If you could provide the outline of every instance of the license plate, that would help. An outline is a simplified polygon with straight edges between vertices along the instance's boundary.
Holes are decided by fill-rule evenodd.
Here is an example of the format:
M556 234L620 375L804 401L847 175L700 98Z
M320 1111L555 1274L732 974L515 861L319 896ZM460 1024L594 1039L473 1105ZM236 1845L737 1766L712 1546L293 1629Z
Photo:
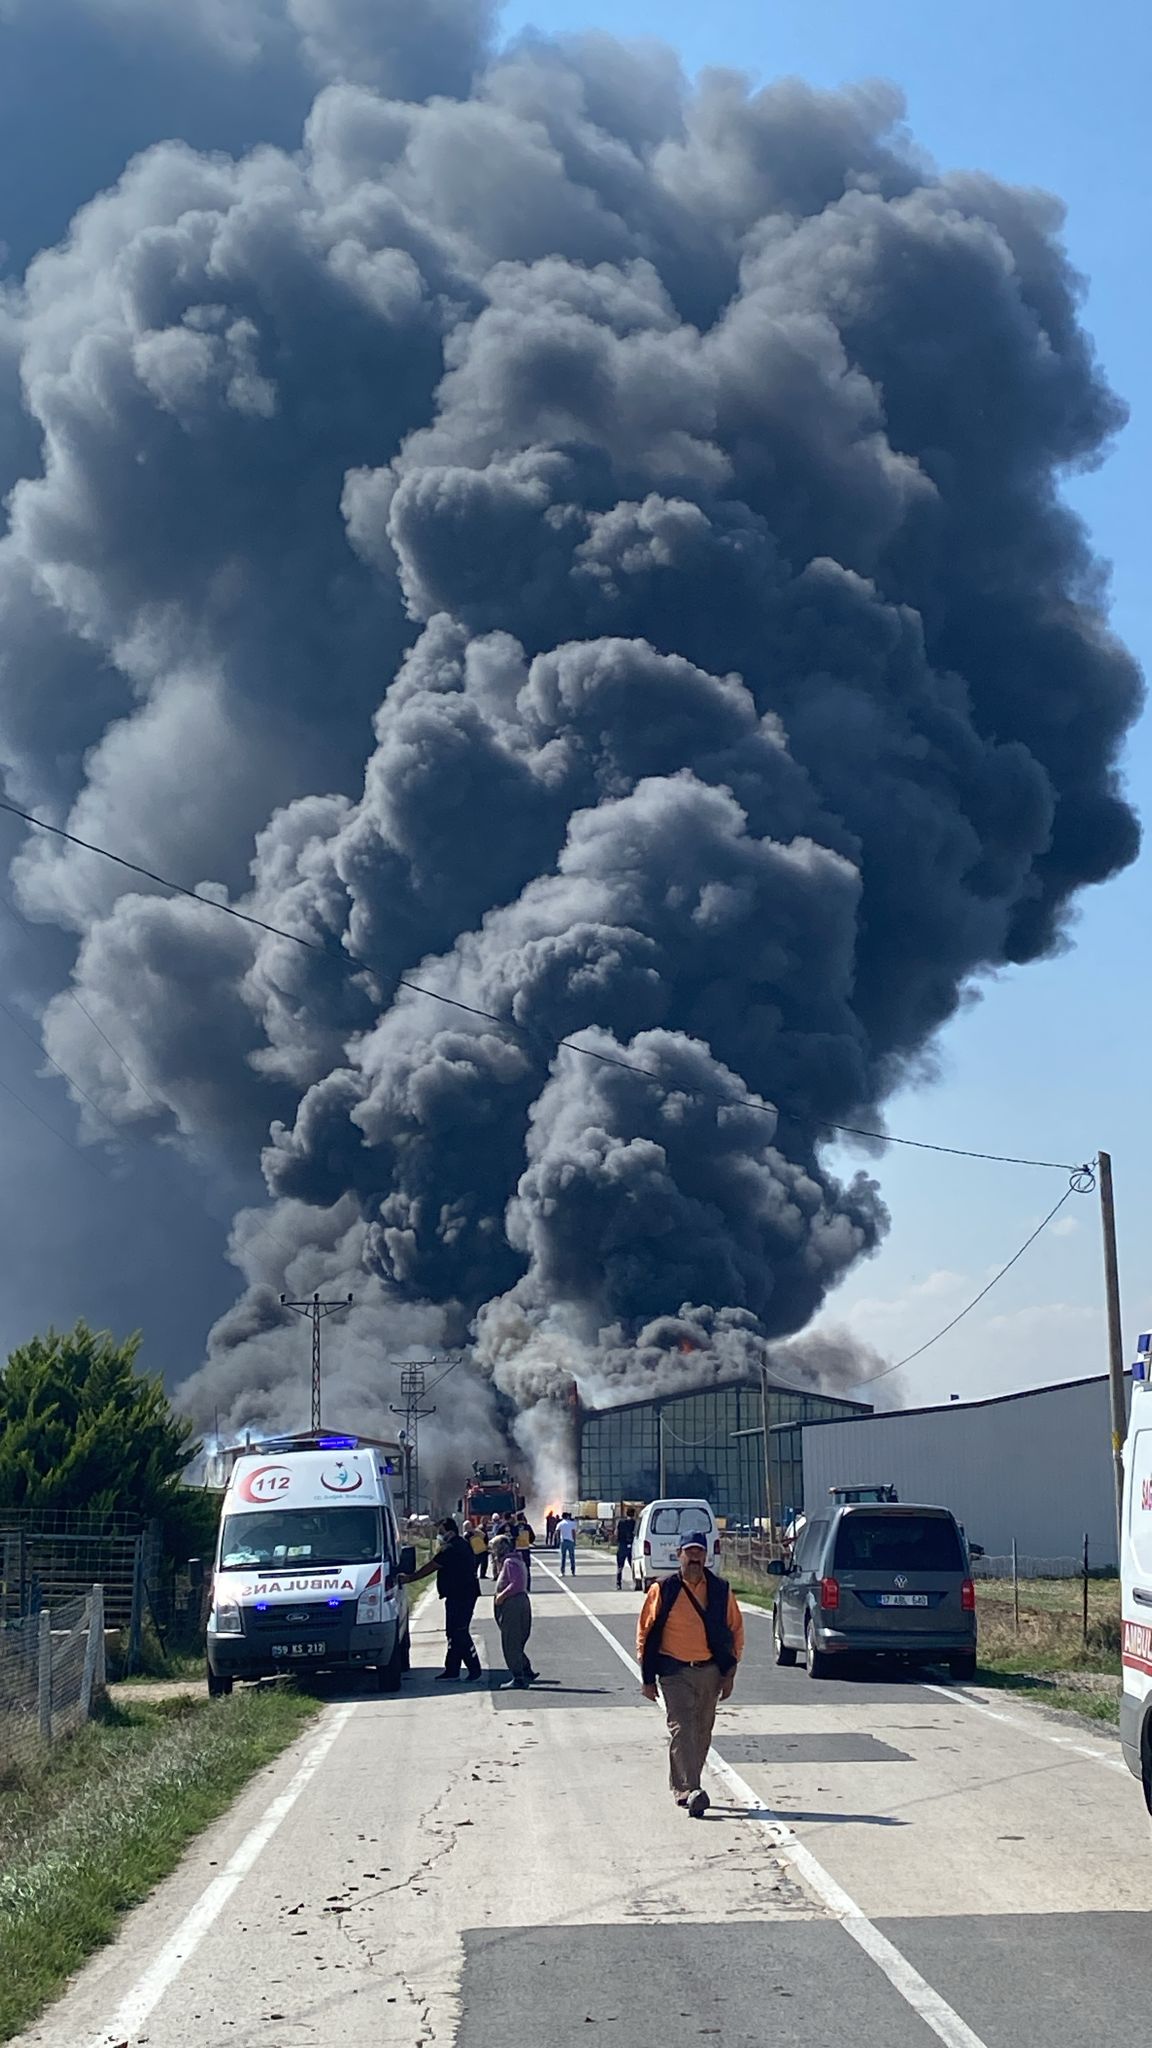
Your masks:
M322 1641L272 1644L271 1655L275 1658L300 1657L311 1657L324 1655L328 1645Z
M880 1607L923 1608L928 1607L928 1594L880 1594L879 1599Z

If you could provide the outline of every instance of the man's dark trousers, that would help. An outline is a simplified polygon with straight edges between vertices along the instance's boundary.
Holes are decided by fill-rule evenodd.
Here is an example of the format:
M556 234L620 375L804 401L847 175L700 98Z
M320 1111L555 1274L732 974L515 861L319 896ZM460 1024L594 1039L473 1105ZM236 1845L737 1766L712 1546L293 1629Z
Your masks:
M629 1563L631 1556L631 1543L626 1544L618 1544L616 1554L616 1561L617 1583L618 1588L622 1588L622 1577L625 1566Z
M478 1654L470 1633L472 1618L477 1598L475 1593L452 1593L445 1598L445 1623L447 1646L444 1670L450 1676L457 1677L462 1667L466 1667L472 1677L479 1677L481 1668Z

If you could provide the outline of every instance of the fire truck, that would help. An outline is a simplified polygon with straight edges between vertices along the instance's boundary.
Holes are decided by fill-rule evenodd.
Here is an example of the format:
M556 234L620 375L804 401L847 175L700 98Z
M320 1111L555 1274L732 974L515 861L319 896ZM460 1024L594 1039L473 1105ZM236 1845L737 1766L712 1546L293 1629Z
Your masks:
M461 1513L470 1518L482 1518L519 1513L525 1508L525 1496L507 1467L500 1465L485 1467L475 1463L472 1468L472 1477L459 1504Z

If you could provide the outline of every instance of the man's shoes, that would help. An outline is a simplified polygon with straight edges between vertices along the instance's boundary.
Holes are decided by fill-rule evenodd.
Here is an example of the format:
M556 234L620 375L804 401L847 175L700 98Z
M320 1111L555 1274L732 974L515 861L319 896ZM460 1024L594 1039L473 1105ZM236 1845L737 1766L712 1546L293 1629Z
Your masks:
M481 1679L482 1675L482 1668L478 1665L474 1668L469 1668L466 1674L467 1679L471 1681L477 1681Z
M522 1678L512 1678L501 1683L500 1690L523 1689L527 1689L528 1681Z
M460 1674L456 1672L441 1671L435 1675L434 1683L453 1683L458 1681Z
M707 1794L702 1789L697 1789L690 1796L686 1803L686 1810L692 1818L702 1818L708 1811L710 1802Z

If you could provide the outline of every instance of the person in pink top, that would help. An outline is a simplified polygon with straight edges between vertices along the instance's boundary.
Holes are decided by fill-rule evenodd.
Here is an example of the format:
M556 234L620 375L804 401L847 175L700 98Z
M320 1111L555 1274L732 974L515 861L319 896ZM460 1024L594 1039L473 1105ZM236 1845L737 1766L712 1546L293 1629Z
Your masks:
M533 1625L526 1564L506 1537L499 1537L492 1544L494 1564L497 1574L494 1590L494 1611L500 1630L503 1653L510 1676L500 1689L526 1689L537 1675L528 1660L526 1646Z

